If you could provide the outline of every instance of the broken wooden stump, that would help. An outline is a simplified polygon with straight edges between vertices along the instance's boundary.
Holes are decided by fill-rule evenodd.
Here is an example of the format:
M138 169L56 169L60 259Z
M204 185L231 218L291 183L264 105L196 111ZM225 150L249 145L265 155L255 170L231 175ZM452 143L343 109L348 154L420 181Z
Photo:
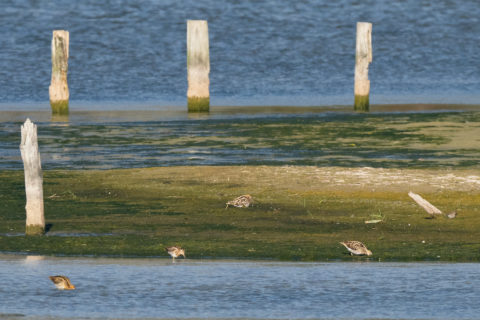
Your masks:
M49 89L50 102L53 114L68 114L69 100L69 92L67 80L69 49L69 32L62 30L54 30L51 44L52 58L52 68L51 83Z
M208 24L206 20L187 20L187 66L188 80L187 103L189 112L209 112L210 101L209 96L209 74L210 70L209 49Z
M421 196L410 191L408 194L412 199L428 213L433 217L431 218L433 218L435 214L443 214L442 211L441 211L426 200L421 197Z
M372 28L372 24L367 22L357 22L356 49L355 75L354 94L354 111L369 111L369 103L370 81L368 78L368 71L369 65L372 61L372 42L371 38Z
M20 147L24 167L26 201L26 235L39 235L44 234L45 230L44 208L43 197L43 175L41 167L41 162L37 138L37 126L27 119L21 127L21 142Z

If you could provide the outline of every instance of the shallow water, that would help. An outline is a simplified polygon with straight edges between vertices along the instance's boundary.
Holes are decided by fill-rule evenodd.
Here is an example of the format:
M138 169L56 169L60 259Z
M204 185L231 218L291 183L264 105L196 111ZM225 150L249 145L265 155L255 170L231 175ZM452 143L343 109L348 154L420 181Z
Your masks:
M170 259L161 258L143 259L63 258L9 255L1 255L0 260L0 315L15 314L30 317L74 318L181 318L324 319L364 319L368 318L397 319L478 319L480 292L480 269L478 264L419 263L379 263L375 262L335 263L291 263L258 261L198 260L178 260L173 264ZM73 291L58 291L47 277L56 274L67 274L77 289Z
M346 111L324 112L312 109L294 113L275 113L267 110L265 114L260 107L257 112L249 113L222 112L199 116L188 116L186 111L169 114L151 111L137 112L73 112L69 121L51 121L48 112L29 115L37 125L42 165L43 169L101 169L188 165L290 165L400 167L418 168L433 167L478 167L480 126L480 111L443 110L404 112L373 112L369 114L358 114ZM18 113L10 120L0 121L0 169L23 169L19 147L21 122L28 113Z
M50 46L52 29L65 29L70 31L69 81L71 106L101 101L151 101L163 105L184 105L186 101L186 19L207 19L209 23L210 41L212 105L315 105L352 104L355 51L355 29L357 21L373 22L373 62L370 67L371 103L443 102L478 103L480 95L480 65L477 60L480 49L480 7L477 0L454 1L446 0L367 1L349 0L329 1L299 0L294 2L269 0L263 1L208 1L179 0L157 1L153 0L69 1L5 0L0 2L0 102L15 102L12 107L21 109L26 102L41 102L48 110L48 90L51 68Z

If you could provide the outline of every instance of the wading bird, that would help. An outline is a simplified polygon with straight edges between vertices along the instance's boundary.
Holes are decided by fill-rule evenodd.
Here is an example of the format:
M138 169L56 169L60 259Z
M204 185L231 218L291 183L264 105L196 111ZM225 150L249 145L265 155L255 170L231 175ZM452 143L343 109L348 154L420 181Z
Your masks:
M248 195L243 195L238 197L231 201L228 201L226 204L226 208L228 208L230 204L231 205L235 207L248 207L253 204L253 199L251 195L247 194Z
M364 255L371 256L372 252L369 250L367 248L362 242L356 241L344 241L346 242L339 242L347 248L351 255Z
M182 247L171 246L173 247L169 247L165 248L169 255L173 257L171 258L174 260L181 255L185 258L186 258L184 249L180 248Z
M457 213L458 212L454 211L450 213L446 216L451 219L452 219L456 217Z
M49 276L50 279L59 290L71 290L75 289L75 287L70 281L68 277L60 275L56 275L58 276Z

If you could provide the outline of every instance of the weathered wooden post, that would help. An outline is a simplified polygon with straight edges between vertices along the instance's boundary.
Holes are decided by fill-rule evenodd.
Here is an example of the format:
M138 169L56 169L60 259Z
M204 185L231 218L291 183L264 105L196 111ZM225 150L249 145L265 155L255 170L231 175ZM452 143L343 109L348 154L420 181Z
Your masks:
M210 70L209 49L208 26L207 21L203 20L187 20L187 61L188 83L187 99L189 112L208 112L210 103L209 94L209 74Z
M37 138L37 126L27 119L21 127L21 142L20 147L24 168L26 199L26 235L39 235L45 233L44 205L43 200L43 176L41 166L41 162Z
M354 110L359 111L369 111L369 100L370 82L368 78L368 69L369 65L372 61L372 45L371 40L372 24L367 22L357 22L356 49L355 77L354 94L355 95L354 102Z
M69 98L69 92L67 80L69 49L69 32L62 30L55 30L53 33L51 48L52 52L52 70L51 83L49 89L50 102L53 114L68 114Z

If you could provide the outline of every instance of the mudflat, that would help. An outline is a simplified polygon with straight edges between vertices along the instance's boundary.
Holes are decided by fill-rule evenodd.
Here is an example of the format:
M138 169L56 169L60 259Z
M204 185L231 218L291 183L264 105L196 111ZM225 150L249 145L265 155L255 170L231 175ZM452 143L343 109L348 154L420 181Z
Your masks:
M187 258L235 258L316 261L338 260L413 261L480 261L480 176L475 169L400 169L361 167L275 166L180 166L134 169L102 170L44 171L45 214L48 232L43 236L25 237L25 197L22 171L1 171L0 251L29 253L71 255L168 257L163 247L175 245L185 248ZM347 240L363 241L374 254L370 257L351 257L339 242ZM409 190L419 194L445 213L432 218L408 196ZM225 208L226 202L242 194L252 194L254 204L247 208ZM451 219L446 216L456 210L457 216Z

